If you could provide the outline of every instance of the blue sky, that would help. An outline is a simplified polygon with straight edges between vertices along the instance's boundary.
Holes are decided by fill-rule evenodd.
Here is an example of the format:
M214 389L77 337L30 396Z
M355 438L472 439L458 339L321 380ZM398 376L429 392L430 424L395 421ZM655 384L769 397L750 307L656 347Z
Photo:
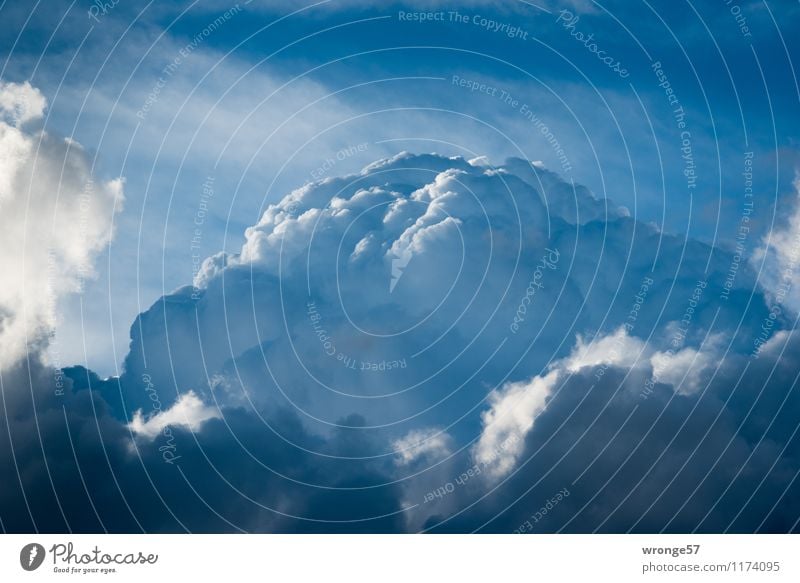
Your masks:
M545 526L548 531L796 530L798 453L791 418L796 409L797 236L800 232L798 39L800 3L760 1L644 2L375 2L340 0L302 6L291 2L97 2L2 2L0 101L9 168L24 178L28 155L44 186L13 186L25 222L19 237L9 226L10 258L34 266L55 248L66 265L37 279L20 267L19 286L0 298L3 319L23 312L39 324L11 330L38 359L0 361L11 384L26 374L46 395L37 405L10 403L25 415L64 407L76 416L51 427L53 437L103 419L86 450L87 461L108 446L107 465L124 476L122 490L146 476L157 487L135 496L142 509L167 487L169 515L120 511L114 496L96 502L98 523L78 519L83 502L78 492L61 507L49 491L40 502L86 530L243 530L514 531L541 501L569 486L569 512ZM482 478L431 505L427 497L470 467L481 467ZM186 485L206 481L216 514L183 499ZM24 531L28 516L4 510L19 501L11 491L0 503L0 519ZM68 210L90 175L96 190L89 210ZM45 381L62 368L72 390L64 400ZM184 457L180 482L168 455ZM100 489L109 477L99 471L89 481Z

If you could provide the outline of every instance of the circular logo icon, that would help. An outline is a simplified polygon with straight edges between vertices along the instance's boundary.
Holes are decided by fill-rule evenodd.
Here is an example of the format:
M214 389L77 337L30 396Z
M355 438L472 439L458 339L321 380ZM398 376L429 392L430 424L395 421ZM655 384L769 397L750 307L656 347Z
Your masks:
M33 571L40 567L44 560L46 552L43 546L37 543L29 543L23 547L20 553L20 563L23 569L27 571Z

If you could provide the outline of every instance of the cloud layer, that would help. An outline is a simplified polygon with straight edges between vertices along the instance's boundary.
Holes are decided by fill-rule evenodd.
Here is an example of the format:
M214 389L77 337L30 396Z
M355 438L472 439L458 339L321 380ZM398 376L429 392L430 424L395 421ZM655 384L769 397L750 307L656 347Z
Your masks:
M753 340L771 309L754 271L744 262L732 288L722 296L733 254L654 229L612 204L530 162L513 158L497 168L483 160L403 153L368 165L360 173L308 183L267 208L238 250L208 257L194 282L160 299L134 322L123 376L103 380L80 366L61 371L66 391L57 391L58 372L34 360L3 370L4 386L33 387L7 400L1 446L6 472L18 480L0 499L3 523L8 530L219 531L515 531L558 492L570 492L536 529L576 531L791 530L800 511L796 503L795 383L800 365L791 355L798 341L784 319L767 345L753 359ZM108 234L100 230L91 249Z

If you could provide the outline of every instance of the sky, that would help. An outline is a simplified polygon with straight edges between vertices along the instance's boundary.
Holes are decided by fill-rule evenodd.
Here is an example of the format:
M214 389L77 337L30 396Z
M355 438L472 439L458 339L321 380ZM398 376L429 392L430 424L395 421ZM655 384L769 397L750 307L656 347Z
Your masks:
M5 431L0 431L4 470L18 479L0 493L0 524L4 531L531 532L788 532L800 525L797 377L800 246L800 90L796 69L800 4L794 1L596 2L591 0L482 2L329 0L310 4L281 1L103 2L0 2L0 198L4 289L0 294L0 363Z

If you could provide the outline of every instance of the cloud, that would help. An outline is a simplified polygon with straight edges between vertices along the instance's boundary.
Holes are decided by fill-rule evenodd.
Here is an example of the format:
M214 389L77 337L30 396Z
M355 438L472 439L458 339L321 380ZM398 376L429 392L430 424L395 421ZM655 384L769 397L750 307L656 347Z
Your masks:
M151 441L166 429L175 426L184 427L193 432L199 431L205 422L212 419L219 419L221 415L219 410L204 404L192 390L182 395L178 399L169 409L155 413L146 419L141 410L135 412L132 421L127 425L135 434Z
M21 84L0 82L0 117L4 123L18 128L28 122L41 118L47 105L46 100L42 94L27 81Z
M653 251L660 235L644 228L631 232L632 221L610 201L600 200L584 188L565 183L553 173L516 159L497 167L472 164L460 157L403 153L370 164L357 174L325 178L298 188L276 203L269 205L257 223L245 231L245 242L237 253L219 253L205 260L191 287L177 290L138 318L123 381L151 373L159 385L177 388L176 395L192 387L204 398L210 397L209 378L227 378L228 395L248 395L255 407L287 406L300 408L319 431L336 419L356 412L381 425L428 407L433 396L443 397L447 382L421 392L403 390L431 374L472 375L472 361L457 356L464 349L493 351L510 330L531 283L534 267L545 254L549 259L544 281L524 319L486 374L499 377L527 349L525 342L538 335L542 343L556 346L565 331L549 310L556 304L563 319L580 318L571 334L602 323L603 306L613 303L617 285L638 286L639 272L621 278L626 259L616 253L604 254L600 218L613 220L608 229L615 249L626 247L632 234L646 238L640 246ZM453 399L471 400L486 389L472 382ZM539 354L525 367L538 370L547 363L546 354ZM391 407L377 407L373 397L390 394ZM440 336L439 351L419 349ZM587 278L600 262L608 275ZM339 394L370 396L370 400L348 401ZM680 249L680 239L668 239L665 246ZM432 408L428 426L439 426ZM147 406L141 401L128 404L134 408Z
M10 366L23 356L29 347L44 343L56 324L58 301L66 294L80 291L84 280L93 275L92 260L111 241L114 214L120 210L123 199L123 184L121 178L103 182L93 180L90 163L82 147L76 141L60 139L40 130L28 130L25 125L42 117L46 102L40 92L29 84L0 83L0 246L4 268L3 285L0 289L0 365Z
M537 418L544 412L556 386L566 383L571 374L594 369L592 384L597 383L609 368L626 371L636 368L641 372L651 375L652 382L671 385L678 395L691 395L701 390L708 371L719 361L717 348L722 339L718 337L710 338L698 348L687 347L680 350L658 350L650 343L629 335L624 326L608 334L588 340L579 334L569 356L550 364L547 372L525 381L508 383L490 393L488 399L490 408L482 413L483 429L474 451L475 461L489 466L491 475L495 478L505 476L513 469L524 449L524 438L533 428Z
M647 516L636 529L682 528L712 509L704 529L720 528L727 516L713 505L744 464L754 469L729 490L733 496L748 495L780 456L778 488L786 487L797 465L786 423L774 425L767 444L756 446L787 395L797 360L784 355L774 378L767 371L776 361L770 344L741 385L735 380L768 309L761 294L752 295L755 275L744 265L726 303L718 298L732 257L724 251L648 228L607 202L534 164L512 159L498 167L440 155L401 153L352 173L305 184L265 210L238 251L209 257L193 283L161 298L135 319L123 375L103 380L80 366L63 370L61 395L57 392L58 370L33 362L2 371L4 386L33 384L34 399L19 391L9 400L0 439L4 472L21 482L0 495L0 510L7 530L163 531L382 532L405 530L511 530L565 486L572 492L549 519L547 529L621 531ZM760 507L745 515L742 524L753 529L765 518L771 531L792 528ZM730 352L712 385L706 372L723 346ZM406 250L411 255L398 278L391 262ZM762 381L769 378L768 392L748 417ZM619 483L598 493L590 487L605 484L619 468ZM681 493L689 514L672 520ZM649 376L658 376L647 399L640 396ZM710 490L691 491L707 471ZM680 344L670 343L680 322ZM630 491L638 506L620 499ZM80 468L92 498L82 489ZM793 513L791 500L778 507Z
M690 394L695 393L703 387L702 381L705 374L718 360L716 352L712 347L703 346L700 350L688 347L676 352L668 351L654 353L650 359L653 378L658 382L672 385L679 394Z
M766 355L773 358L780 355L780 351L785 349L789 344L789 341L794 337L794 330L779 330L772 335L766 342L762 343L758 346L756 354L759 356Z
M483 460L511 433L526 434L549 393L551 369L571 373L598 366L657 370L671 383L665 362L678 363L666 347L676 322L688 321L680 349L700 349L704 332L712 325L738 346L751 345L747 335L767 313L758 295L743 320L739 298L747 298L754 275L743 267L730 301L723 305L707 289L720 288L731 257L726 252L657 231L632 219L615 205L537 165L515 158L497 167L471 163L458 156L402 153L370 164L357 174L329 177L301 186L267 208L256 224L247 229L239 252L217 254L205 260L192 285L165 296L137 319L122 379L127 411L148 407L139 378L148 373L167 396L193 390L206 402L217 399L221 407L247 406L263 414L284 407L297 411L309 432L328 435L339 419L355 414L367 419L389 455L400 436L431 427L443 427L487 398L487 387L495 387L493 407L504 407L505 390L521 395L526 405L506 421L490 411L491 425L481 447ZM691 374L680 390L701 382ZM457 443L468 435L446 429ZM515 458L513 447L496 463ZM399 278L397 258L408 259ZM544 256L547 269L536 271Z
M623 326L612 333L595 338L590 341L579 335L571 352L567 357L551 364L546 372L525 381L507 383L490 393L488 399L490 408L482 413L483 427L473 455L477 462L489 466L489 472L495 478L505 476L513 469L524 448L524 439L534 426L537 417L544 412L555 388L571 373L576 373L585 368L603 367L631 368L638 362L642 353L646 351L646 343L628 335Z
M762 245L756 248L751 259L754 268L759 269L763 262L763 269L759 280L770 300L779 309L784 305L795 317L800 311L800 296L797 292L800 281L800 176L797 176L793 184L795 192L794 206L780 227L771 230L762 240Z
M452 438L445 432L438 428L423 429L413 430L394 442L393 446L397 451L396 463L403 466L407 466L424 458L428 461L436 461L444 458L451 453Z
M625 370L612 366L595 378L601 366L566 378L528 433L513 471L478 491L455 490L447 502L456 509L469 508L469 512L432 513L425 527L430 532L511 532L524 527L526 532L653 533L787 532L798 528L800 488L794 479L800 469L800 458L793 412L799 404L797 392L791 389L798 370L797 358L750 361L746 358L726 359L700 398L697 394L679 396L662 384L645 400L636 392L625 390L632 380ZM543 516L536 514L556 493L568 488L570 496ZM786 350L796 350L796 340Z
M576 372L586 367L592 367L600 365L608 365L626 368L632 367L640 360L645 350L646 343L637 338L629 335L624 327L620 327L611 334L598 337L587 341L583 336L578 336L576 344L572 352L562 365L568 372Z
M512 469L523 448L521 439L531 430L537 416L545 410L547 401L558 380L560 371L554 370L542 376L537 376L528 381L506 384L500 390L494 391L489 395L490 408L482 414L483 429L475 449L475 458L478 463L489 465L491 474L496 477L505 475Z

